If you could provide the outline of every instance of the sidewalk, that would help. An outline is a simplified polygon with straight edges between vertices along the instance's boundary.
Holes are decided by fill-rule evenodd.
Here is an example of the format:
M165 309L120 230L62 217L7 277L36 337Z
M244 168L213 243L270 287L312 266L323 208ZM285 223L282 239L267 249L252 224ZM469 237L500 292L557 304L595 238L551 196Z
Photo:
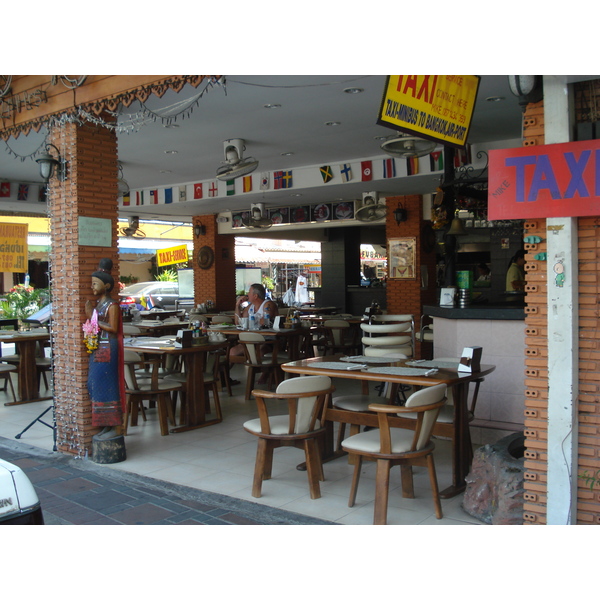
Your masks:
M331 525L335 523L223 495L199 490L109 468L86 460L76 459L64 454L47 451L19 442L0 437L0 457L20 467L31 480L40 499L46 525Z

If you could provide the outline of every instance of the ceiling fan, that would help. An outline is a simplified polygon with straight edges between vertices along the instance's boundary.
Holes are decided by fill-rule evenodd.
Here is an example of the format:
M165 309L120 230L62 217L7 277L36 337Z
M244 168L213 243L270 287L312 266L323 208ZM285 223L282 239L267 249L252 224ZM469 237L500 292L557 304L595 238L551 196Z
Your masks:
M363 194L362 206L356 211L355 216L356 219L362 222L373 222L385 218L386 214L386 205L379 202L377 192L371 192Z
M272 226L273 222L270 217L265 216L264 207L264 203L258 203L256 204L251 204L250 212L248 217L242 219L242 222L245 227L252 229L266 229Z
M124 178L123 173L123 168L121 163L119 161L118 166L118 177L117 181L118 185L118 194L117 198L119 199L130 192L130 186Z
M128 217L128 226L120 228L119 231L123 236L128 237L141 238L145 238L146 234L139 228L139 216Z
M229 181L248 174L254 171L257 167L259 163L253 158L243 159L243 152L245 149L245 140L237 138L224 141L225 164L217 169L216 178L221 181Z
M432 141L421 138L403 134L397 136L387 140L381 144L380 148L389 155L399 158L414 158L424 156L431 153L436 148L436 143Z

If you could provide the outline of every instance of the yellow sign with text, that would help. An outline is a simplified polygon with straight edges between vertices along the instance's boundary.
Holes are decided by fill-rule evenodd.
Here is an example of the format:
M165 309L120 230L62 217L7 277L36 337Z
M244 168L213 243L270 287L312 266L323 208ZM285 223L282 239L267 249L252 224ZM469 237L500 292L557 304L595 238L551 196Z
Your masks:
M26 273L28 270L28 247L27 243L28 231L28 225L15 223L0 223L0 272L11 272Z
M157 251L157 266L165 266L189 261L188 260L188 250L186 245L178 246L160 250Z
M378 118L378 124L453 146L464 147L466 143L479 87L480 77L467 75L390 75L387 80Z

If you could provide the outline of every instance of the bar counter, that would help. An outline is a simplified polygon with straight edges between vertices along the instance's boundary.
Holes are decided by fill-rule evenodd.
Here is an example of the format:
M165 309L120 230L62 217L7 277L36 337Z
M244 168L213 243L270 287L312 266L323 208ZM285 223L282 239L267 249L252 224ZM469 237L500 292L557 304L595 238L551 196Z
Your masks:
M525 363L525 313L522 297L511 300L468 305L463 308L455 307L423 306L423 313L433 318L433 358L444 358L461 356L464 347L481 346L483 350L482 362L496 365L496 371L487 377L481 386L475 413L475 419L471 424L473 441L477 443L492 443L508 433L522 429L524 421Z

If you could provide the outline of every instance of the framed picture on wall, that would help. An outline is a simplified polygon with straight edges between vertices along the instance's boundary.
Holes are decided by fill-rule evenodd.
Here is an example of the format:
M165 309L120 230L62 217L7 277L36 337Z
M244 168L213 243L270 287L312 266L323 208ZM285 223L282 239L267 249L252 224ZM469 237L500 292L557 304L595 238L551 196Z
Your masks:
M416 279L416 237L408 237L406 238L390 238L388 241L388 262L389 278L394 279Z

